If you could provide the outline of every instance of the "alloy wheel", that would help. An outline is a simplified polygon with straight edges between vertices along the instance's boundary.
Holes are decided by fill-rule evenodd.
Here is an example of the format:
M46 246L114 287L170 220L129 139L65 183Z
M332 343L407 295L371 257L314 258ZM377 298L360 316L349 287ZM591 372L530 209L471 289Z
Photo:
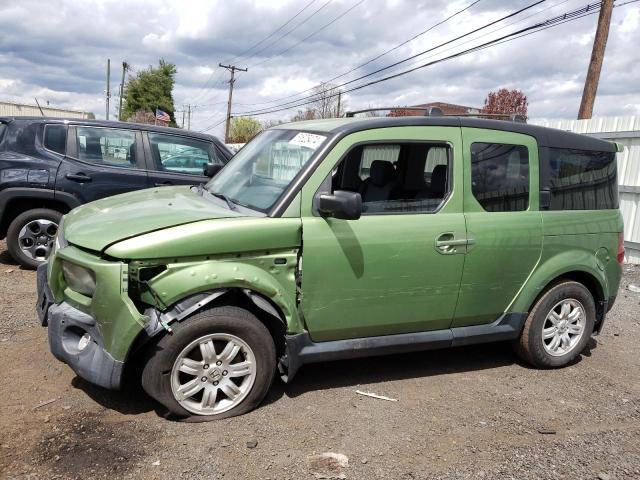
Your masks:
M58 224L52 221L44 219L37 219L29 222L23 226L18 235L18 243L21 250L28 258L38 261L43 261L47 259L53 246L58 229Z
M564 299L556 304L551 310L547 316L543 324L542 335L542 341L546 352L553 356L562 356L572 351L580 341L584 333L586 322L586 313L583 305L578 300L572 299Z

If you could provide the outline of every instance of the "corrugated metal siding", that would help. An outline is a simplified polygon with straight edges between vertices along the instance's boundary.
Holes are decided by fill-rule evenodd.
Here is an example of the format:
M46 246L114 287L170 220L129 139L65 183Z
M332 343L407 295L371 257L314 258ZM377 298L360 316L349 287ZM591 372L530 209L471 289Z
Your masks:
M39 109L36 105L26 105L4 102L0 102L0 116L40 116L42 115ZM45 116L59 118L68 118L93 119L94 117L93 113L46 107L48 106L42 106L42 110Z
M624 220L625 228L625 239L626 261L630 263L640 263L640 116L627 116L623 117L605 117L586 120L566 120L542 123L543 126L585 134L608 140L617 142L625 147L623 152L617 154L620 207Z

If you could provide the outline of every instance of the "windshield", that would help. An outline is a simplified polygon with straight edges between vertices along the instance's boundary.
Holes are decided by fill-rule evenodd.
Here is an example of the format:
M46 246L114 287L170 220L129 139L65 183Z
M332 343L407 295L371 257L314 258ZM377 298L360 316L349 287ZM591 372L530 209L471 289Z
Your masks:
M326 139L325 135L294 130L284 130L276 129L263 132L239 151L223 169L205 187L213 195L222 195L232 202L265 213L270 210L294 178L308 162L310 158Z

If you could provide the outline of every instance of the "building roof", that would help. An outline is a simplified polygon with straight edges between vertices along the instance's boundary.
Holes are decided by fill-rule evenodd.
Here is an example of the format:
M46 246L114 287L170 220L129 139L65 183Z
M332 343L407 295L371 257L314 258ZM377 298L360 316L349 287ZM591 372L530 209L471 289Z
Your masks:
M423 112L410 110L409 107L423 108L439 108L444 115L455 115L474 114L479 113L480 109L479 108L460 105L443 102L432 102L418 105L414 105L404 108L400 107L396 109L403 111L403 115L410 116L418 116L423 115Z

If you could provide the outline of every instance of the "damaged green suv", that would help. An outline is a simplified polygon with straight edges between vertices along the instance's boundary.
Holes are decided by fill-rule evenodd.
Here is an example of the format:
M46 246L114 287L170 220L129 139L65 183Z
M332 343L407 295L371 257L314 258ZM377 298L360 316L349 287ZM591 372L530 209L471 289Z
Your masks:
M248 412L263 400L276 373L289 382L303 364L363 356L509 340L523 359L541 369L568 365L585 347L590 337L600 331L618 290L624 253L616 177L615 144L588 137L514 122L441 116L425 117L320 120L283 125L264 132L242 149L207 185L196 187L164 187L123 194L81 206L64 216L50 260L38 269L38 314L48 331L51 352L84 379L109 389L120 389L125 369L140 367L143 389L175 415L221 418Z

